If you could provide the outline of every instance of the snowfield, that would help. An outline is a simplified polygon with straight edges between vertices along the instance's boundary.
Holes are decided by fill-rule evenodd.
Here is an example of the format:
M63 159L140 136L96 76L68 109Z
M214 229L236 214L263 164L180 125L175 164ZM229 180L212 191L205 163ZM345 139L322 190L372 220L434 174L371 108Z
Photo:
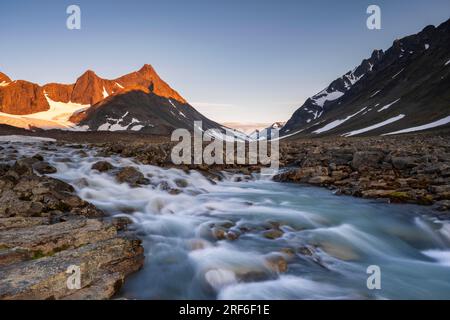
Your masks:
M50 99L46 93L45 96L50 107L50 110L27 115L14 115L0 112L0 123L26 129L34 127L45 129L61 129L82 130L73 123L69 121L69 120L72 115L85 110L91 106L89 105L85 105L69 102L70 103L57 102Z

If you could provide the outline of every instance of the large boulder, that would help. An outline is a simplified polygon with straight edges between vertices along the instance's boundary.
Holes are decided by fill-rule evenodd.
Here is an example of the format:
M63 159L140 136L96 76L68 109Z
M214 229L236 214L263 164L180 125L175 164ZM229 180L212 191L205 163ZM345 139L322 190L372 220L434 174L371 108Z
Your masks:
M384 157L384 153L380 151L359 151L354 153L353 159L351 163L352 168L356 170L360 170L364 168L365 167L378 167L382 161Z
M149 179L145 178L143 174L137 169L134 167L126 167L121 169L120 170L116 176L116 180L121 183L127 183L132 186L134 187L136 186L149 184Z

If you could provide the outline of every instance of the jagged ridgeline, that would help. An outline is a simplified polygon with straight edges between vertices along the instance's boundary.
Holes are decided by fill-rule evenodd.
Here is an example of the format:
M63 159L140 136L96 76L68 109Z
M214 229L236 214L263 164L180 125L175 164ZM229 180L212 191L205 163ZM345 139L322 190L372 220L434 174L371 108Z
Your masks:
M39 128L44 129L86 130L99 131L136 131L157 134L169 134L174 128L183 128L192 129L193 121L202 121L204 130L212 128L221 128L221 126L205 117L196 110L176 91L160 78L151 65L144 65L141 69L113 80L103 79L89 69L72 84L49 83L43 86L23 80L12 81L9 77L0 72L0 124L4 124L27 129Z
M450 19L437 27L428 26L418 33L395 41L387 51L376 50L358 66L332 82L328 87L310 98L295 112L279 133L283 136L340 136L377 135L401 132L414 132L443 126L450 122Z

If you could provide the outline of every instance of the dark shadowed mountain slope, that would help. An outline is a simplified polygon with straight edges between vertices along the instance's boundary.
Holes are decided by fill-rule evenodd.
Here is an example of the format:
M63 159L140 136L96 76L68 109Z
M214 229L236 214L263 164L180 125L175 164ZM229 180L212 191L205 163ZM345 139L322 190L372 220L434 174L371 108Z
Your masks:
M413 132L440 126L450 123L450 19L438 27L428 26L419 33L395 41L387 51L375 50L369 59L364 60L357 68L334 81L325 89L307 100L293 115L279 133L284 136L318 136L341 135L345 136L368 135L377 135L396 132Z
M107 98L88 109L73 116L72 121L78 123L80 127L91 130L106 131L137 131L161 134L168 134L177 128L185 128L193 131L194 121L203 121L202 126L203 130L214 128L220 128L221 126L205 117L187 103L183 103L177 100L160 96L143 87L141 88L137 87Z

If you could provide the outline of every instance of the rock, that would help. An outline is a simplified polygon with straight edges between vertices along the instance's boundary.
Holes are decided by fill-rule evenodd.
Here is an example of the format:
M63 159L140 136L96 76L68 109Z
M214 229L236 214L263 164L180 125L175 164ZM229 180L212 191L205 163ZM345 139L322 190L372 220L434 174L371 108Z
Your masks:
M31 167L42 161L37 157L21 159L6 171L0 172L0 299L62 299L66 298L107 299L117 293L125 277L143 266L143 249L140 242L128 234L120 232L124 227L125 221L110 221L96 219L104 216L103 212L74 194L74 189L67 183L49 177L35 175ZM66 269L71 265L76 265L81 268L82 286L81 290L68 290Z
M226 232L226 239L232 241L234 241L238 239L240 235L241 234L237 231L233 230Z
M21 229L7 230L0 233L0 247L12 248L19 247L24 248L32 252L40 253L45 256L71 248L76 248L86 244L112 238L117 234L117 230L113 225L102 222L98 220L83 218L49 225L42 225Z
M395 192L390 192L387 196L391 201L396 202L406 202L412 199L411 195L409 193L400 191L393 191Z
M225 240L227 237L226 230L222 228L218 227L214 227L211 231L214 238L218 240Z
M129 225L133 223L132 221L129 217L121 216L117 216L119 217L113 217L112 222L112 223L119 231L126 230L127 230L128 225Z
M170 188L168 191L169 194L173 195L177 195L183 192L179 189L174 188Z
M269 255L265 257L265 264L271 271L279 273L284 273L287 271L288 267L286 259L280 254L269 254Z
M126 167L124 168L123 168L118 172L116 176L116 180L121 183L127 183L131 186L135 187L141 185L146 185L150 183L150 181L146 178L144 176L139 170L134 167Z
M100 161L95 163L94 163L91 168L92 170L96 170L100 172L104 172L109 171L115 168L114 167L111 163L110 163L106 161Z
M32 260L13 264L0 269L0 299L16 300L21 299L43 300L50 299L61 299L72 296L77 293L67 286L68 275L66 272L69 266L80 266L82 291L78 291L80 295L86 291L82 290L101 282L112 274L117 273L126 276L136 271L143 265L143 251L140 242L116 237L104 241L94 242L78 248L59 252L51 256L47 256ZM111 298L117 291L117 286L114 291L110 289L102 292L98 298Z
M273 240L279 238L283 236L283 232L281 230L275 229L270 229L272 230L267 230L262 233L263 237Z
M319 245L321 249L331 256L332 256L338 259L346 261L354 261L359 259L359 257L357 253L353 251L350 247L342 245L335 243L328 242L324 242Z
M291 248L283 248L279 251L283 254L289 257L289 258L293 258L295 255L295 250Z
M33 158L39 161L44 161L44 160L43 156L39 154L35 154L32 158Z
M184 179L175 179L175 184L180 188L186 188L188 186L188 182Z
M0 231L13 229L20 228L27 228L39 225L46 225L50 223L50 218L48 217L12 217L10 218L0 218Z
M0 252L0 267L32 259L33 258L33 254L29 251L25 249L19 248L13 248L9 249L1 249Z
M356 170L360 170L364 167L377 167L381 162L384 157L384 153L380 151L359 151L354 153L353 159L351 163L352 168Z
M323 185L328 184L334 181L331 177L325 176L317 176L310 178L308 181L309 184L318 185Z
M100 279L95 281L87 287L80 290L78 290L74 293L63 298L65 300L105 300L109 299L115 295L121 288L124 282L124 275L119 272L114 273L110 273L103 275Z
M299 248L298 247L298 252L302 255L309 256L313 256L315 253L312 247L308 246L304 246Z
M392 157L392 164L394 168L401 170L415 167L417 165L416 158L410 157Z
M49 164L48 162L40 161L34 164L33 165L33 169L37 171L38 173L43 174L52 174L57 172L57 169Z

